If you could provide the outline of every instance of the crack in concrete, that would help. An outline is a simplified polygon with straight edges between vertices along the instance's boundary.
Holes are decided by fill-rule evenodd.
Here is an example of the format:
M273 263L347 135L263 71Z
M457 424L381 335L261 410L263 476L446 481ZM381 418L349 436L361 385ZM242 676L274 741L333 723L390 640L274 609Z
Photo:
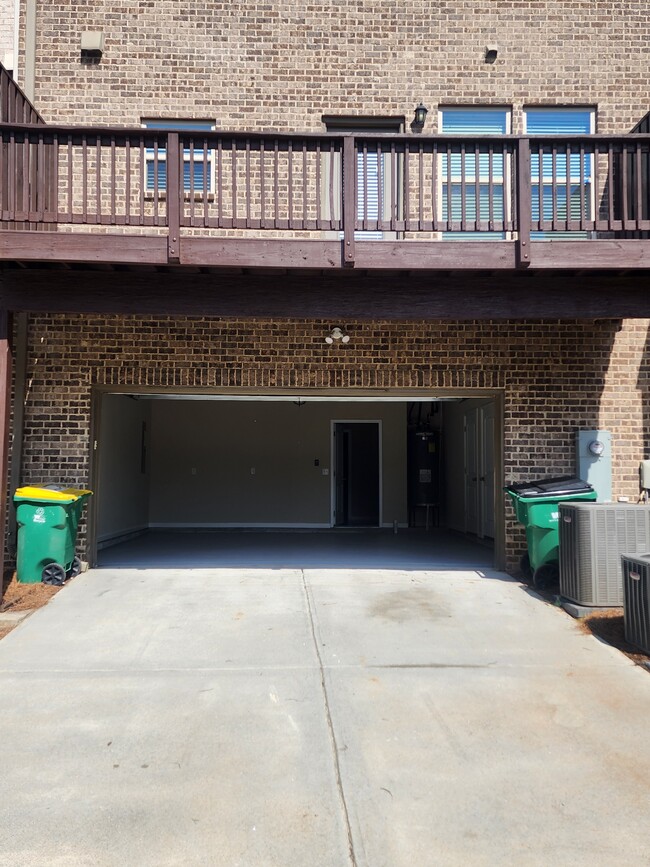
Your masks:
M357 867L357 863L347 803L342 781L339 757L339 749L334 729L328 693L325 678L325 667L323 663L317 638L313 610L310 596L305 577L304 570L300 570L310 624L312 638L319 667L321 684L326 715L327 725L330 738L336 782L346 828L348 844L348 854L352 867Z

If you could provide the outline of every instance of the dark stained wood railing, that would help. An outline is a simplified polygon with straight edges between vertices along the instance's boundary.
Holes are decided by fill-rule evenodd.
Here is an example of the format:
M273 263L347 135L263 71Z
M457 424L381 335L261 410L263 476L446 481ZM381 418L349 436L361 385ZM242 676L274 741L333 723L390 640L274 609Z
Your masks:
M43 119L5 68L0 63L0 122L28 124L44 124Z
M42 125L46 123L5 68L0 63L0 123L12 123ZM24 191L36 183L36 179L25 172L25 165L21 162L15 162L15 155L3 140L0 150L0 187L7 189L11 183L15 191L16 198L23 199ZM23 230L34 230L45 228L23 220L16 223L12 222L4 222L0 217L0 229Z
M650 231L650 134L575 136L449 136L309 134L168 131L148 129L83 128L11 122L0 124L3 163L0 172L0 220L14 225L91 226L167 229L172 259L182 232L260 235L326 237L344 240L345 261L354 262L354 241L389 237L395 240L484 238L518 240L521 265L526 266L525 245L538 233L557 238L615 237Z

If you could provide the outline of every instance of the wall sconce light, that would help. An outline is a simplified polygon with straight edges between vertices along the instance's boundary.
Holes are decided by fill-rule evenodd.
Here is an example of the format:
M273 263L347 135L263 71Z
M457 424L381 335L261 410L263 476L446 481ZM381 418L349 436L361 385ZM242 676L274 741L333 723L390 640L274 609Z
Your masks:
M85 31L81 33L81 55L82 59L86 59L99 60L102 56L104 49L104 35L103 31Z
M412 123L412 127L420 130L424 127L428 110L421 101L416 107L414 111L414 118Z
M334 344L334 343L339 341L342 343L347 344L350 340L350 336L342 331L341 327L334 327L331 331L329 335L325 338L325 342L330 345Z
M485 62L491 64L495 63L498 53L498 45L495 43L486 45L485 54Z

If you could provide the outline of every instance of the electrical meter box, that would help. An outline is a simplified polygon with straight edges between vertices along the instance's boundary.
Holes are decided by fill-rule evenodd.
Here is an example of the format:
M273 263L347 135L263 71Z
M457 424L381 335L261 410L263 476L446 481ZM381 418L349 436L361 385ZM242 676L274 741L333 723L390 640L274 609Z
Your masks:
M585 481L589 482L596 491L599 502L612 502L612 470L611 433L603 430L585 430L577 432L576 445L576 475Z

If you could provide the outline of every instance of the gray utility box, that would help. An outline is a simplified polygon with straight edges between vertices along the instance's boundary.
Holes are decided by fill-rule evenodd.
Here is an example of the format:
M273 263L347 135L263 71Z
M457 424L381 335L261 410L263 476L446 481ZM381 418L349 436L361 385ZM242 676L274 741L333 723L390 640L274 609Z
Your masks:
M568 502L559 504L559 552L560 594L579 605L598 607L619 607L623 605L623 587L621 569L621 555L650 551L650 506L641 505Z
M622 555L622 567L624 591L624 628L626 640L641 649L646 653L650 653L650 554Z

